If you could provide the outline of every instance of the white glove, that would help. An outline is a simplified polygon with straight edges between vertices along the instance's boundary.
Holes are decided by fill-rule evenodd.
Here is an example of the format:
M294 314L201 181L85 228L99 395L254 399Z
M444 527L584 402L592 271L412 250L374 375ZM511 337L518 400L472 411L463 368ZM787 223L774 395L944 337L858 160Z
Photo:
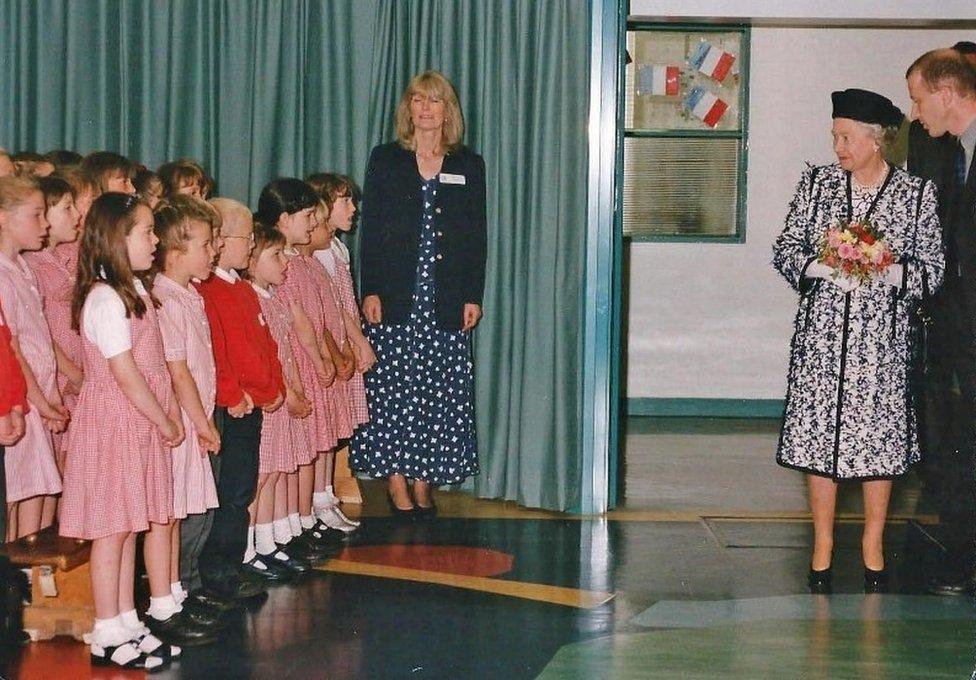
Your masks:
M804 277L807 278L831 279L834 272L834 270L826 265L818 261L812 261L807 267L804 273Z
M860 286L860 282L845 276L835 276L836 271L832 268L818 261L813 261L806 269L804 274L805 278L817 278L826 280L835 285L845 293L851 292Z
M904 269L903 265L899 264L891 264L883 276L883 280L890 285L900 289L903 281Z

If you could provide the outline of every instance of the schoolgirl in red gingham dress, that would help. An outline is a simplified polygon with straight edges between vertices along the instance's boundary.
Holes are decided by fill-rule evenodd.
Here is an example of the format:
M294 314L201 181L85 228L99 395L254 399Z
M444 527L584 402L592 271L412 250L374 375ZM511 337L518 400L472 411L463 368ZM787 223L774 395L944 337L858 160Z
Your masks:
M0 254L0 297L11 333L17 341L22 355L33 373L41 392L48 397L57 394L55 354L48 325L42 311L42 302L35 277L22 256L18 255L14 260ZM25 416L25 435L19 442L6 448L3 462L6 475L6 501L11 503L37 496L58 494L62 486L55 459L51 432L45 427L38 409L32 408Z
M340 350L346 343L347 337L344 323L332 280L323 264L313 256L305 256L309 264L309 269L314 278L322 308L324 331L329 332ZM352 436L354 425L350 408L349 382L338 378L326 389L330 413L338 439L346 439Z
M259 473L266 474L277 472L292 473L299 467L315 461L316 453L312 446L308 425L310 418L300 419L293 417L284 406L271 413L265 413L262 426L259 459ZM290 308L283 299L252 283L258 297L263 316L270 332L278 347L278 355L286 381L297 377L297 369L290 340L292 322Z
M47 248L24 254L24 258L35 275L43 303L44 315L48 323L53 341L75 365L81 367L83 358L80 334L71 328L71 304L77 264L77 242L61 244L52 249ZM58 370L57 384L65 407L71 414L77 401L77 395L70 385L68 377ZM62 462L67 433L54 433L53 437L55 452L60 464Z
M165 445L156 426L146 418L124 394L98 347L82 332L83 360L85 379L68 433L64 486L60 511L60 532L63 536L92 539L123 532L141 532L149 529L149 523L166 524L173 515L171 448ZM155 308L144 287L138 281L136 287L147 308L143 318L130 315L132 355L137 366L163 410L169 411L172 390Z
M332 412L334 397L327 393L328 388L323 387L315 371L314 363L298 339L298 334L293 332L290 336L292 348L305 395L312 405L312 412L308 419L312 445L315 452L326 451L335 448L341 435ZM320 345L325 324L324 309L318 288L320 284L315 275L313 267L322 267L310 257L299 254L293 250L285 250L288 261L288 275L284 283L276 289L275 295L288 304L296 303L303 309L311 324L314 334ZM323 360L330 362L330 358L326 355Z
M350 265L348 251L339 239L333 238L330 248L316 252L316 257L325 267L329 274L340 311L357 319L361 318L356 300ZM355 428L369 421L369 416L363 374L356 371L347 383L349 408L353 426Z

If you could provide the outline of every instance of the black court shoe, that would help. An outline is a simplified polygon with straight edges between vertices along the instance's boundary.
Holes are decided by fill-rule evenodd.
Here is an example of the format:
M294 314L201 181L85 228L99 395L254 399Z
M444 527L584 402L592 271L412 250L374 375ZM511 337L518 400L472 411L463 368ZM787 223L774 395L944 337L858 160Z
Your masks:
M864 566L864 593L884 593L888 592L889 586L889 581L887 569L873 570Z
M419 519L426 520L431 520L437 517L437 507L435 502L431 498L431 505L427 507L417 504L415 511Z
M387 494L387 500L390 508L391 514L396 519L404 521L414 521L418 516L417 507L413 506L409 509L403 509L398 507L395 503L391 495Z
M823 570L818 570L810 569L808 577L808 585L809 589L812 594L828 594L832 592L832 565Z

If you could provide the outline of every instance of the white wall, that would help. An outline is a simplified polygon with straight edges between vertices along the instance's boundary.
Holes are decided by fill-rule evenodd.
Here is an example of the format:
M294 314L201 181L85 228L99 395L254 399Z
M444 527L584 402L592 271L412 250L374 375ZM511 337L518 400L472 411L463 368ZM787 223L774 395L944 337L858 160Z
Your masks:
M630 0L629 12L632 17L664 17L673 18L706 17L801 20L826 19L874 20L878 19L905 20L976 19L976 4L971 0Z
M834 161L830 147L830 91L858 86L885 94L908 113L909 103L903 75L907 67L920 53L961 40L976 40L976 32L914 29L758 28L752 29L746 243L740 244L681 244L639 243L631 244L627 352L627 397L780 398L784 395L788 345L797 298L771 267L771 244L780 231L786 208L805 161L821 163Z

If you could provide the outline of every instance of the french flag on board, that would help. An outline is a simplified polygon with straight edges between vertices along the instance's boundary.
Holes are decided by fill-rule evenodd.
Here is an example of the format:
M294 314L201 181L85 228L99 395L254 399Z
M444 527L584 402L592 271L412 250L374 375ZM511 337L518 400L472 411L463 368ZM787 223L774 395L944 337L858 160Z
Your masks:
M695 86L690 92L684 103L685 107L696 117L701 120L709 127L715 127L728 108L727 103L720 99L714 94L700 86Z
M695 52L689 60L690 64L699 71L719 82L723 82L730 70L735 60L735 55L712 45L708 41L703 41L698 46Z
M680 75L680 70L678 66L672 65L642 65L639 72L638 94L647 95L674 96L679 95Z

